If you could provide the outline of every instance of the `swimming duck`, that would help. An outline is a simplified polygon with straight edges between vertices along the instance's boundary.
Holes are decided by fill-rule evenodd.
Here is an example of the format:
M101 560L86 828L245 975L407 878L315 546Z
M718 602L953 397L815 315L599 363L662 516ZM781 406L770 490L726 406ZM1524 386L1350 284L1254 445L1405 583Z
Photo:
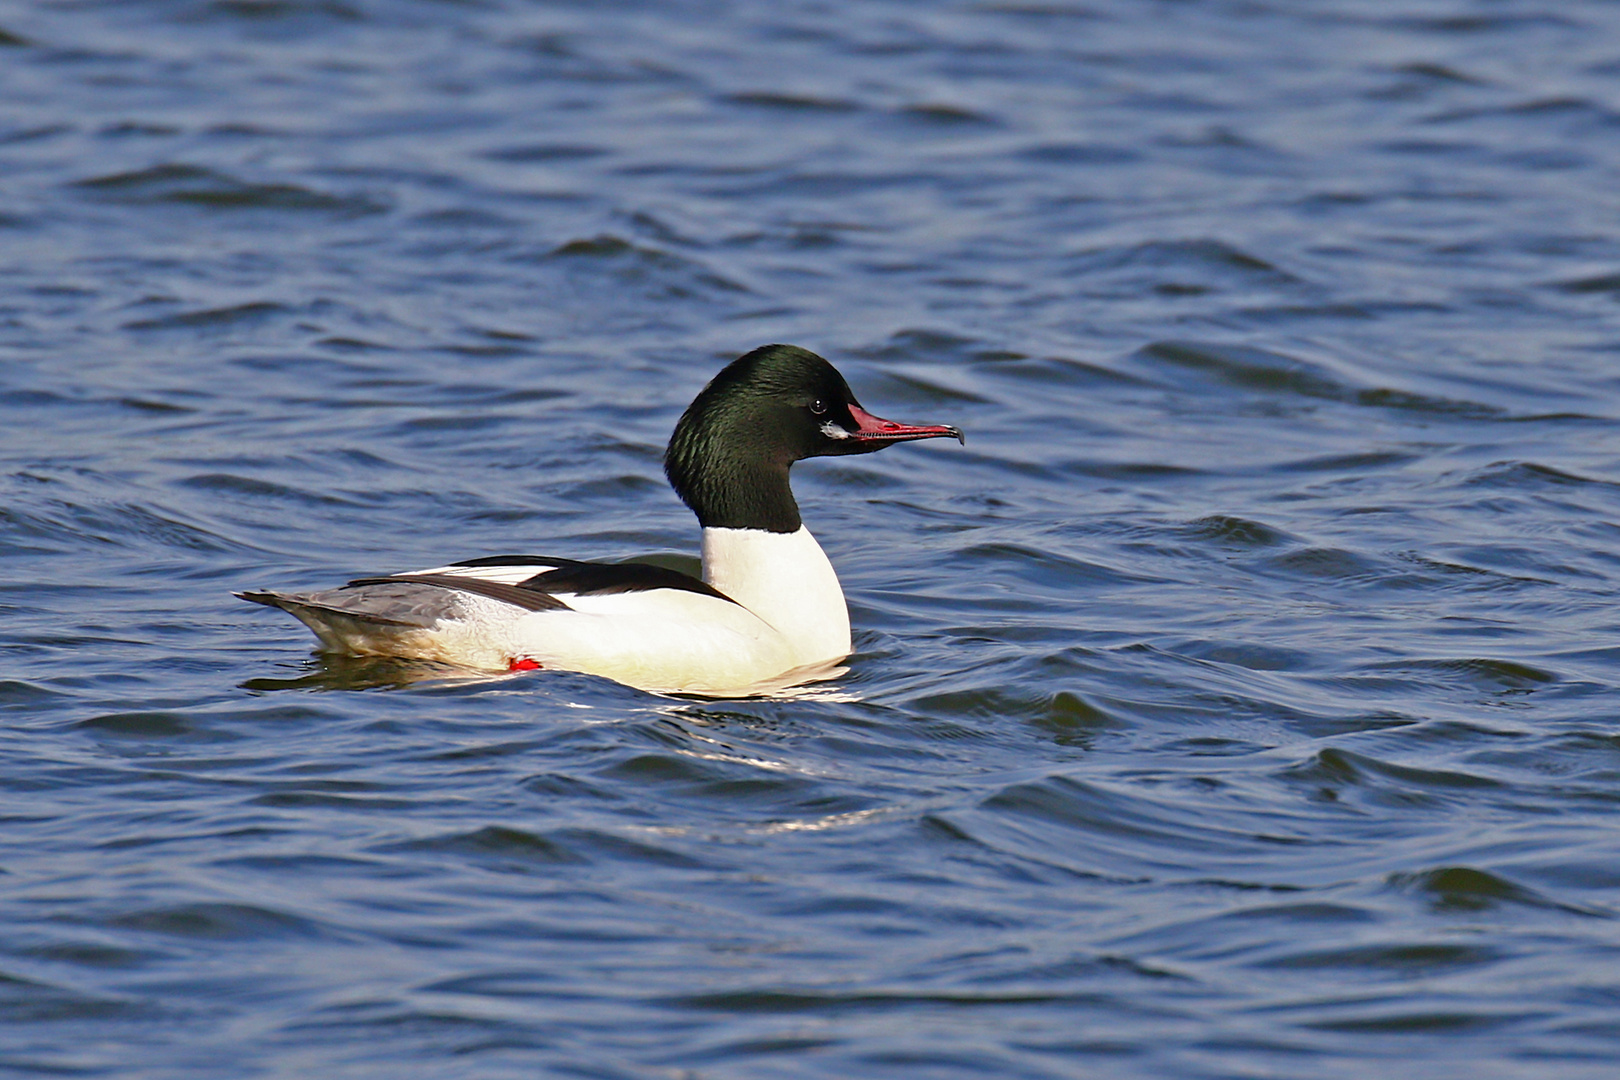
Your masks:
M444 662L480 670L554 669L592 673L646 690L723 696L819 678L853 650L846 602L833 566L802 522L788 479L792 463L808 457L870 453L897 442L963 435L955 426L898 424L867 413L830 362L802 348L774 343L755 349L726 366L696 397L674 428L664 459L666 478L702 526L702 578L647 563L600 563L531 555L498 555L384 576L358 578L339 588L309 593L242 592L239 598L285 610L305 623L328 651Z

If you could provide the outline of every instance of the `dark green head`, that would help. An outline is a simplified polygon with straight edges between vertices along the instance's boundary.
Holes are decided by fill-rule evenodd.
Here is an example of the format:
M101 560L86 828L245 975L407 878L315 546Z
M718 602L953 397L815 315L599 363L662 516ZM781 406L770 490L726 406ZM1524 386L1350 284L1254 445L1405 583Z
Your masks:
M865 413L837 369L820 356L795 346L775 344L757 348L728 365L701 392L678 421L665 455L665 471L672 486L705 527L746 528L793 533L802 523L787 480L792 463L807 457L873 452L896 442L944 436L963 438L955 427L898 424Z

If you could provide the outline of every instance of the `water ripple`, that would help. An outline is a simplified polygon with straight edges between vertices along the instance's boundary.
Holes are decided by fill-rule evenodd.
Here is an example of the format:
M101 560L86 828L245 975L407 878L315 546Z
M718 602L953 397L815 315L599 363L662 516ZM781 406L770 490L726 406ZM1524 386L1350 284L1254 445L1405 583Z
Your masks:
M8 180L0 305L0 869L0 1069L29 1075L811 1077L1608 1076L1615 1056L1616 726L1620 236L1613 226L1618 15L1597 1L1443 0L1411 13L1345 0L1299 5L1073 3L610 5L269 0L92 0L9 7L0 19L0 166ZM434 664L311 655L308 634L230 597L243 586L308 587L494 552L535 551L695 568L695 524L662 479L661 448L679 412L723 361L768 340L828 354L878 413L961 425L969 442L799 464L795 492L847 588L858 650L838 679L802 694L724 702L668 699L557 671L485 677Z

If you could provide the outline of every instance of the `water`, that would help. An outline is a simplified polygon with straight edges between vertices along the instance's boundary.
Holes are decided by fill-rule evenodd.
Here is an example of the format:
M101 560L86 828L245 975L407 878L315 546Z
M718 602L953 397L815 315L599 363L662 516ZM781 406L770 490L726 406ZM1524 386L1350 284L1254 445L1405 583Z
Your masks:
M538 4L360 0L111 0L0 5L0 611L0 1074L185 1078L1610 1077L1620 1047L1620 306L1620 8L1591 0L1223 2ZM483 554L540 550L596 558L695 551L695 525L660 479L661 444L688 398L730 357L775 340L827 354L880 415L961 425L969 438L797 468L799 502L845 579L860 648L846 677L811 699L701 703L554 672L472 683L397 665L315 660L297 623L232 599L234 588L299 588Z

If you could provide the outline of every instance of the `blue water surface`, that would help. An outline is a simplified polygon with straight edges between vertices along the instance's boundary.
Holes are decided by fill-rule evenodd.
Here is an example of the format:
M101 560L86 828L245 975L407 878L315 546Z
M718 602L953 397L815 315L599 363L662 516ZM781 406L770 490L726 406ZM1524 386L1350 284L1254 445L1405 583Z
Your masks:
M1620 1046L1620 6L1600 0L943 0L532 3L521 0L18 0L0 11L0 1075L237 1080L527 1078L1611 1078ZM808 697L704 703L551 671L476 681L416 665L315 657L302 626L231 597L514 551L607 559L695 552L696 524L661 480L662 443L689 398L732 356L778 340L828 355L879 415L960 425L969 438L799 466L795 490L849 593L858 651L847 675Z

